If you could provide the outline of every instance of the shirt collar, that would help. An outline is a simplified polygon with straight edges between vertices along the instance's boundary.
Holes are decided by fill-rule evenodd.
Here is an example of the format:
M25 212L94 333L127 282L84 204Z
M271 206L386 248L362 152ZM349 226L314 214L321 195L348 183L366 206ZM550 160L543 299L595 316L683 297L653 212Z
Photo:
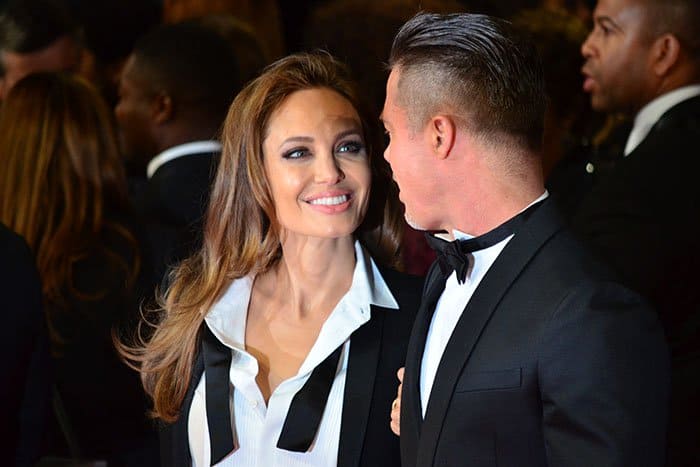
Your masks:
M342 298L327 319L310 354L317 348L332 348L329 353L345 340L358 328L369 320L371 314L370 305L393 309L399 309L398 304L380 273L374 261L357 240L355 246L356 263L350 288ZM205 322L215 336L225 345L235 350L245 351L245 332L247 312L254 280L254 276L250 275L233 281L221 298L215 303L205 317ZM325 357L324 352L315 352L319 358L307 358L299 372L311 371Z
M628 155L641 143L664 113L676 105L684 101L700 94L700 84L695 84L681 87L657 97L648 103L639 111L635 117L632 130L626 144L624 154Z
M482 277L495 261L507 244L515 235L509 235L508 237L490 247L479 250L472 253L473 260L470 264L467 273L467 281L460 285L456 278L456 274L453 272L448 279L448 285L454 287L469 286L469 282L474 280L477 277ZM474 236L453 228L453 235L455 240L467 240L475 237ZM550 194L547 190L518 213L523 212L531 206L547 198Z
M162 152L153 158L149 163L147 167L147 177L150 179L157 170L163 165L168 162L183 156L192 154L220 152L222 147L222 146L219 142L211 140L190 142L172 147Z

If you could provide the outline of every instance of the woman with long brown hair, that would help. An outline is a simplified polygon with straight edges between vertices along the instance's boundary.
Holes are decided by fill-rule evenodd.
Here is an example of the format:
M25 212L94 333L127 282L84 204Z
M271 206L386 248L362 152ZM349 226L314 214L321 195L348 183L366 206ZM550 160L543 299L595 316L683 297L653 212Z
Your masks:
M273 63L235 98L223 128L223 153L210 200L201 251L182 263L173 273L162 303L162 316L149 340L123 351L140 370L147 391L154 399L154 415L166 423L163 465L290 466L399 465L398 439L389 430L390 410L396 387L395 371L402 365L409 331L419 300L421 281L390 269L397 259L402 217L395 189L377 143L375 129L365 117L345 67L325 53L291 55Z
M111 327L137 314L135 283L139 267L137 245L129 220L125 177L109 110L96 91L86 81L68 74L42 73L25 77L13 87L0 110L0 221L25 238L37 261L49 333L57 393L65 410L65 417L60 418L68 446L81 455L111 459L121 456L128 449L137 449L130 443L146 431L145 401L140 392L137 380L119 360L111 342Z

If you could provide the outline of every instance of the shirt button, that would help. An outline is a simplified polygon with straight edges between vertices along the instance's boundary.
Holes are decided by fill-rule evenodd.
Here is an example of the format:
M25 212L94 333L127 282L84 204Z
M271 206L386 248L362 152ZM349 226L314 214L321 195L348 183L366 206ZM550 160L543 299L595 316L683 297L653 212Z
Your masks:
M258 402L256 401L251 401L251 404L253 408L257 408L258 404Z

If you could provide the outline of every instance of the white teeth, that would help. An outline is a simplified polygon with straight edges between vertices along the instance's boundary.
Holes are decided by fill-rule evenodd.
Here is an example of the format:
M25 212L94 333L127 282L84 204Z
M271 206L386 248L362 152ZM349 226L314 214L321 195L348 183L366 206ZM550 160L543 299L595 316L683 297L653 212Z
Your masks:
M339 195L341 196L327 197L320 198L314 199L309 201L310 204L315 205L336 205L341 204L345 202L349 199L349 195Z

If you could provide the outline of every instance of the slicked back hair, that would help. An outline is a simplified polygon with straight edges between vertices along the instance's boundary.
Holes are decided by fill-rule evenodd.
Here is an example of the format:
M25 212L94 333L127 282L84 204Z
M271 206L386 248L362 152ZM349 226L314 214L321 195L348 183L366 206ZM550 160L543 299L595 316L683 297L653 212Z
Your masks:
M546 102L542 67L534 46L525 40L508 22L487 16L474 14L419 14L404 24L395 37L390 55L389 66L400 71L398 102L407 112L414 130L423 126L431 116L439 112L450 113L474 135L486 142L507 145L517 144L530 150L541 148L544 116Z

